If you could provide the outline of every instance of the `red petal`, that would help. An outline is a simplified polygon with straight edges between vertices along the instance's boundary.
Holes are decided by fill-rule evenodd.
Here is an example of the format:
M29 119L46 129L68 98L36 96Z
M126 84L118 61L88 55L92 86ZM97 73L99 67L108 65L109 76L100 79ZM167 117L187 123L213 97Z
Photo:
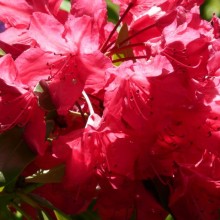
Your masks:
M53 55L55 54L45 52L43 51L39 48L32 48L24 52L17 58L15 62L18 70L19 72L19 77L22 83L32 87L36 86L39 81L42 80L47 80L51 73L50 65L51 66L52 65L63 58L59 56Z
M28 27L30 21L30 17L32 13L32 9L28 3L24 0L9 1L1 0L0 1L0 20L9 25L10 26L22 28Z
M33 7L34 11L38 11L50 14L50 12L55 15L57 14L60 8L60 6L62 2L62 0L37 0L39 1L33 0L28 0L28 1Z
M35 12L32 17L29 31L29 35L34 39L35 39L40 46L44 51L49 51L54 52L58 54L68 52L70 51L68 46L65 40L62 36L64 32L64 26L57 20L53 17L53 16L38 12Z
M45 142L46 131L46 127L44 119L45 112L41 109L39 108L37 103L35 101L35 103L32 109L32 113L26 126L25 127L24 136L27 143L31 149L41 155L43 155L45 152L47 146Z

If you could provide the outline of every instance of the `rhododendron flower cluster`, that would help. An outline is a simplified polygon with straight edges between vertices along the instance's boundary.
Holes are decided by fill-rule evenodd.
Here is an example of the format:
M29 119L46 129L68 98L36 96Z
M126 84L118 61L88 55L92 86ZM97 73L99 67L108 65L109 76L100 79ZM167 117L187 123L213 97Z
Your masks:
M120 7L120 19L115 25L107 20L107 6L105 0L93 0L91 4L84 0L72 0L70 13L60 9L61 0L28 0L6 1L0 0L0 21L4 23L5 29L0 35L0 48L6 53L0 57L0 198L0 219L10 219L19 212L24 219L38 219L38 216L46 216L50 219L56 219L60 215L75 215L83 212L94 202L94 208L103 220L138 219L162 220L169 216L179 220L191 219L206 220L220 219L220 54L220 20L215 14L210 22L201 19L199 10L202 0L157 0L114 0Z

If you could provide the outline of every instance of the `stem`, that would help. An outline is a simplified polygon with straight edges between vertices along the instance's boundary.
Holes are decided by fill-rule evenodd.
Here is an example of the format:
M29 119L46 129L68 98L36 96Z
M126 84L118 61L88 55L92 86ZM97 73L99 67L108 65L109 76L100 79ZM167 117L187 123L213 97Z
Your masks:
M104 44L102 46L100 50L104 53L109 47L107 45L110 40L120 24L127 14L133 5L132 1L128 6L124 13L119 20L112 31L111 32Z

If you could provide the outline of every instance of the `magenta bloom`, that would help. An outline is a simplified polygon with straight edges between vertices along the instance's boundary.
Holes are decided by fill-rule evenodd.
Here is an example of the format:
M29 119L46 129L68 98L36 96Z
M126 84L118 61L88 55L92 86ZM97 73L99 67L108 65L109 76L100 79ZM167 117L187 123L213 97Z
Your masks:
M90 3L85 0L71 0L69 12L64 12L60 7L62 1L48 0L20 0L15 3L0 1L0 21L4 23L5 29L0 35L0 46L6 54L0 58L0 153L5 159L5 153L16 145L4 136L13 129L18 129L21 134L21 143L35 153L35 157L28 160L15 148L12 154L22 158L21 168L8 183L7 179L15 169L12 165L0 163L0 190L7 213L14 213L17 209L26 219L48 216L48 219L62 218L66 214L75 215L86 211L91 204L95 203L94 209L103 220L139 219L163 220L170 215L177 219L219 220L220 194L219 182L220 178L219 146L220 140L220 83L219 79L220 67L219 19L215 14L210 22L203 20L200 15L199 7L204 1L187 0L158 0L113 0L119 7L119 21L115 24L108 21L106 0L95 0ZM7 140L7 150L1 151L1 140Z

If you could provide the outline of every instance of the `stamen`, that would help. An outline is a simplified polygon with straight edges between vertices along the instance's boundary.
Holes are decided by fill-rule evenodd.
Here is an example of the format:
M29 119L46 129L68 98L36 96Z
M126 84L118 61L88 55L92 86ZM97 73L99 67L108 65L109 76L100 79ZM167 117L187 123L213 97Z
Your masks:
M100 50L104 53L109 47L107 45L110 40L111 39L113 35L116 31L118 27L129 11L132 7L133 6L133 2L131 2L128 6L124 13L119 20L112 31L111 32L110 34L103 45L102 46Z
M110 166L109 159L108 161L107 153L106 142L109 143L111 143L110 139L109 139L107 134L104 134L102 137L98 136L98 141L99 139L100 146L102 146L102 151L103 149L104 156L106 160L106 162L107 168L109 172L111 171Z
M200 62L197 62L199 63L193 66L190 66L179 61L174 58L165 52L163 52L165 51L161 52L161 54L176 62L178 64L184 67L194 69L198 67L201 63L201 56L199 61Z
M84 90L82 91L82 95L83 95L85 99L89 109L90 115L93 115L95 113L92 105L89 98Z
M82 117L84 122L86 123L86 119L87 120L85 116L86 116L85 112L84 114L81 107L79 103L77 101L75 104L77 107Z
M129 89L131 93L133 98L133 102L135 105L136 109L142 117L144 119L147 121L148 119L144 114L139 106L139 104L138 104L136 99L136 95L131 87L129 87ZM129 103L131 104L130 101Z
M57 61L58 62L55 62L51 65L55 66L53 65L61 63L64 61L65 62L61 65L60 69L59 69L52 75L51 73L50 80L55 77L58 73L62 71L70 60L71 56L69 56L65 58Z
M13 126L17 124L19 119L26 111L29 106L32 106L32 104L34 100L31 92L28 92L12 100L11 102L15 101L19 98L26 98L27 101L25 106L21 108L19 113L18 114L10 124L1 125L0 127L1 131L7 130L8 129Z
M150 165L155 174L158 178L160 182L164 185L168 185L167 184L162 178L157 170L152 163Z
M148 56L144 55L146 56L138 56L128 57L117 59L112 61L113 63L122 62L130 60L134 61L136 59L148 59Z
M156 22L144 28L137 32L125 39L117 45L117 47L116 46L112 48L112 49L119 47L124 44L128 42L130 40L138 35L143 33L145 31L151 28L156 25ZM110 43L105 49L106 52L108 48L109 48L114 44L115 44L116 41L114 41Z
M145 46L144 42L140 43L131 44L117 48L114 48L107 52L106 53L105 55L108 56L110 56L116 53L118 53L126 49L140 46Z

